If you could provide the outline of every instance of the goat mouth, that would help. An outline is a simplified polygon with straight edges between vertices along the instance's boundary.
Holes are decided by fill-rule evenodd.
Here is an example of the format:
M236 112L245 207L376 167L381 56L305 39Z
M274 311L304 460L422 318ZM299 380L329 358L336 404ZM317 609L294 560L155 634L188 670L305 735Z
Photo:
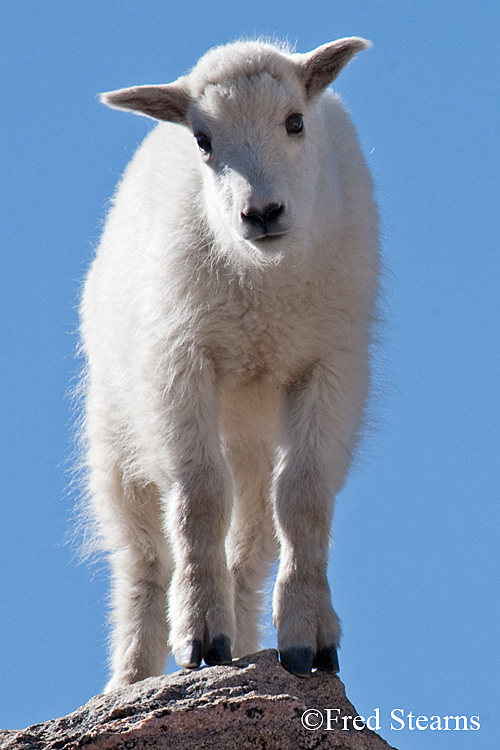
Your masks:
M257 236L251 238L252 242L266 243L271 242L278 240L283 237L286 233L284 230L279 232L267 233Z

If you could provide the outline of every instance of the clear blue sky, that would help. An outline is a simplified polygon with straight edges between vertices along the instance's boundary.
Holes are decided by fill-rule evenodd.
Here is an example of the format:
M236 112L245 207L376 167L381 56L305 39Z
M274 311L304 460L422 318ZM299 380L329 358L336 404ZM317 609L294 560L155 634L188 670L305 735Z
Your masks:
M344 629L340 671L350 697L362 715L381 708L382 735L398 748L492 748L500 713L499 647L500 339L499 124L500 120L499 51L500 8L495 0L446 0L429 3L348 0L223 2L67 0L5 2L0 15L2 88L0 337L2 502L0 606L0 728L16 728L66 714L100 691L105 681L106 571L77 564L72 547L65 545L74 499L68 492L72 417L67 394L76 375L76 305L80 282L98 238L106 206L120 173L150 126L146 119L106 110L95 99L98 92L135 84L169 82L188 70L209 47L246 35L264 34L290 38L301 52L341 36L362 35L375 43L342 73L335 85L353 114L376 183L383 224L386 266L385 323L376 367L381 396L373 406L378 425L337 504L331 560L331 586ZM393 707L428 715L480 715L480 732L391 731L389 716ZM275 644L271 629L266 646Z

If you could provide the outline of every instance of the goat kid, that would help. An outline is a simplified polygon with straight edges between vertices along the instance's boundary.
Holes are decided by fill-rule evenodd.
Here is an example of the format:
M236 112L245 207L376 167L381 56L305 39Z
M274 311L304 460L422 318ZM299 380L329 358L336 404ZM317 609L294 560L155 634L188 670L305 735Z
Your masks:
M101 99L112 108L131 110L161 121L140 146L119 185L95 260L86 280L81 309L81 340L87 361L85 427L90 505L102 548L109 552L113 578L112 674L107 691L162 672L169 646L181 667L230 663L232 658L257 651L262 588L272 562L280 555L273 607L281 663L290 672L307 677L313 667L338 672L339 620L332 606L326 570L334 497L342 487L361 428L369 384L369 348L379 269L377 216L371 179L349 116L328 87L348 61L369 43L354 37L328 43L307 54L293 54L276 45L260 42L239 42L209 51L189 74L171 84L130 88L104 94Z

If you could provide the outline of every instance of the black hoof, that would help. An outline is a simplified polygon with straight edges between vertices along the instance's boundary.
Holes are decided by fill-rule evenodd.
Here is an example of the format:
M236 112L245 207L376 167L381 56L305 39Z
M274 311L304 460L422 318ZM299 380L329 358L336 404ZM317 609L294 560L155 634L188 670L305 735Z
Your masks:
M309 648L291 648L286 650L280 651L279 655L281 664L286 670L299 677L310 677L313 664L314 654L313 650Z
M313 667L333 674L339 672L339 664L337 650L334 645L330 647L326 647L318 651L313 661Z
M202 655L202 649L201 640L195 639L196 640L188 641L180 647L174 651L174 657L177 664L181 667L191 669L199 667L201 663Z
M213 638L213 639L204 650L203 657L206 664L210 666L219 665L227 665L232 663L231 645L228 636L220 635Z

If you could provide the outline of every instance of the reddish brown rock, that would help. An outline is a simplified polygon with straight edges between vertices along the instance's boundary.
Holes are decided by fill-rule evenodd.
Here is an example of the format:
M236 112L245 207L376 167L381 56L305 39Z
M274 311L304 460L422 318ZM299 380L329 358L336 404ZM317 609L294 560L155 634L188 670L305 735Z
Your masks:
M325 729L327 717L326 709L340 709L340 716L356 716L356 711L346 697L343 683L335 677L317 671L310 679L300 679L286 672L278 663L276 651L267 650L234 662L231 666L211 667L193 671L184 670L167 676L151 678L107 695L98 695L77 711L63 718L36 725L25 730L0 732L0 749L5 750L148 750L152 748L174 750L297 750L319 748L333 748L355 750L390 750L390 745L369 729L356 730L348 720L348 730L342 729L343 724L332 730ZM307 729L302 722L303 713L312 709L308 716L310 725L324 724L319 729Z

